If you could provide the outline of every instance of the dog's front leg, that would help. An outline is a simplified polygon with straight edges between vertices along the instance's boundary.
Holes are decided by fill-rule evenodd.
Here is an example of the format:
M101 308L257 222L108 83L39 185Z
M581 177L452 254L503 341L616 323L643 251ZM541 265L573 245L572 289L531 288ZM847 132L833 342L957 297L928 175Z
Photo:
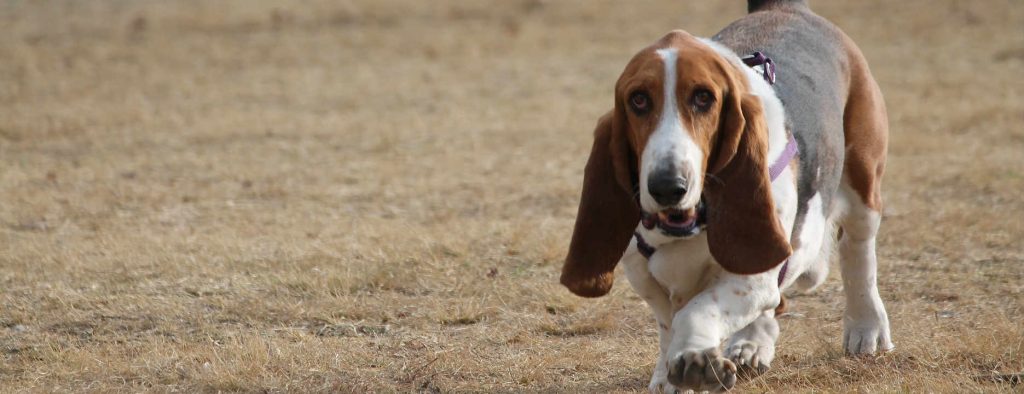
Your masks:
M757 375L766 372L774 358L775 350L775 344L779 334L779 325L774 316L775 310L768 310L763 312L752 323L731 336L727 342L725 352L726 356L735 363L742 373L745 369L749 375Z
M736 381L736 365L723 356L719 348L723 340L752 322L765 311L775 308L780 300L780 293L776 282L778 267L765 273L754 275L740 275L719 271L706 288L695 296L674 315L672 324L673 336L667 356L668 379L672 384L685 389L717 391L732 388Z
M653 312L658 325L659 339L659 355L648 388L651 393L674 393L678 390L669 383L666 356L672 336L672 306L667 292L656 280L652 275L648 265L648 260L636 251L634 239L619 263L624 266L626 276L636 293L647 302Z

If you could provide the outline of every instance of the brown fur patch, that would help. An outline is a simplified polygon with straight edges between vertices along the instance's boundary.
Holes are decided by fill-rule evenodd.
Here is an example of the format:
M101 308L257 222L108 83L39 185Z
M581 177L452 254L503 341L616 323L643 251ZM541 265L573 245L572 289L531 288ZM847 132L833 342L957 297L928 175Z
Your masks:
M844 166L845 176L864 204L873 210L882 211L881 180L884 173L888 140L888 120L883 96L869 69L868 65L861 52L849 37L843 34L843 43L849 57L850 67L850 76L849 95L844 113L844 121L846 156Z

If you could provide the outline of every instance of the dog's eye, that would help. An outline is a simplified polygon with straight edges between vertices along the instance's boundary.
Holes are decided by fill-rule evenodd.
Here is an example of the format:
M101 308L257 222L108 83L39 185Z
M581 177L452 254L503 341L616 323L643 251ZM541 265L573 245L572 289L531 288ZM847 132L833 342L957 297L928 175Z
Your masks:
M643 115L650 111L651 107L651 102L650 98L647 93L643 92L635 92L630 96L629 100L629 104L631 108L635 113L639 115Z
M710 109L711 105L715 102L715 98L713 94L709 91L705 89L698 89L693 95L691 100L694 107L697 111L701 112L705 112Z

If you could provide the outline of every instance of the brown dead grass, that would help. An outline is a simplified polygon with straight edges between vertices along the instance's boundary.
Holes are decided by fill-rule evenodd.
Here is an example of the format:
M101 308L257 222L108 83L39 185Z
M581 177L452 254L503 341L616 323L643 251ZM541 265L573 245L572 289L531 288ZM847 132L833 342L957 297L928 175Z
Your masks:
M651 314L621 279L609 298L576 299L555 283L575 213L581 174L595 119L609 107L613 82L629 55L673 27L708 36L743 12L743 2L615 1L308 1L287 6L260 0L180 2L11 1L0 4L0 380L1 391L316 391L643 392L655 361L657 341ZM814 6L860 42L887 96L893 129L880 248L882 294L890 310L897 350L880 358L852 359L840 355L841 290L835 277L815 294L792 299L773 371L741 385L738 391L932 391L947 392L1014 391L1022 388L973 379L990 374L1024 372L1024 250L1024 126L1024 6L1018 1L814 1Z

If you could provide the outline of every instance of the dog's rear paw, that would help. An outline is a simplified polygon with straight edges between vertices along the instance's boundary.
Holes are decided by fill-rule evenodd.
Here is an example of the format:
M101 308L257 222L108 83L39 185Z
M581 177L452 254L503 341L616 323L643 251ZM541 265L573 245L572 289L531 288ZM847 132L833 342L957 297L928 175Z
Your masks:
M870 312L855 313L849 309L844 317L843 348L847 355L870 355L880 351L885 352L894 349L891 338L887 315L884 308L879 305Z
M735 385L737 370L736 365L731 361L723 357L720 351L716 347L700 351L684 351L669 362L669 369L668 378L669 382L678 387L692 389L696 391L708 390L713 392L732 389Z
M852 326L844 328L843 343L845 352L849 355L869 355L874 354L880 351L885 352L892 350L894 346L891 341L890 336L890 332L887 324L880 324L876 325Z

